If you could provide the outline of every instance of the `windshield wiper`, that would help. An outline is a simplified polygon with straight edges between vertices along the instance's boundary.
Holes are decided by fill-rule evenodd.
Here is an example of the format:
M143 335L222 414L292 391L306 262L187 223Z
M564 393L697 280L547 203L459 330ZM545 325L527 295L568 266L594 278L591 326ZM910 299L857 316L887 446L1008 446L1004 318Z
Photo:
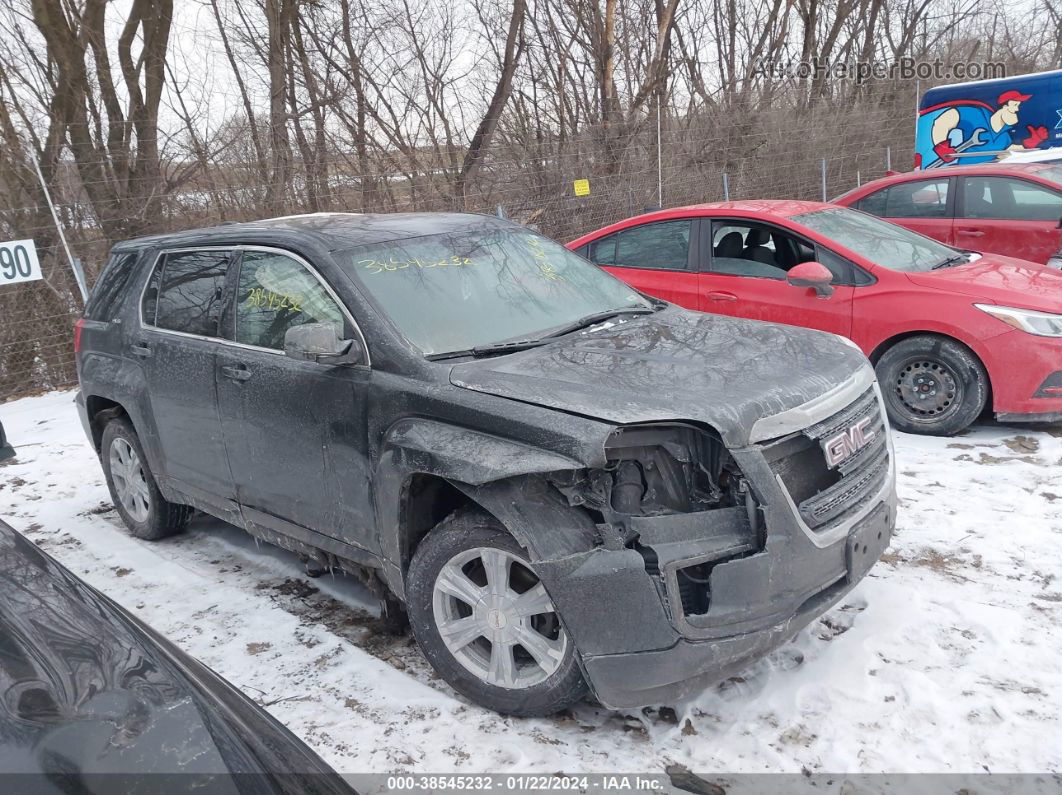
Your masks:
M550 332L545 338L554 338L577 331L622 315L633 314L651 314L663 307L656 308L641 306L628 306L592 313L560 327Z
M476 346L471 348L427 355L425 358L431 361L436 361L455 358L470 357L478 358L523 350L543 345L553 340L546 338L517 340L493 343Z
M969 252L963 252L948 258L933 266L930 270L935 270L945 268L959 263L965 261L969 254Z
M553 341L558 337L622 315L633 314L651 314L665 307L665 303L658 307L631 306L596 312L582 317L575 321L565 324L538 338L512 340L480 345L467 349L427 355L425 358L432 361L464 357L474 357L478 358L509 353L541 346Z

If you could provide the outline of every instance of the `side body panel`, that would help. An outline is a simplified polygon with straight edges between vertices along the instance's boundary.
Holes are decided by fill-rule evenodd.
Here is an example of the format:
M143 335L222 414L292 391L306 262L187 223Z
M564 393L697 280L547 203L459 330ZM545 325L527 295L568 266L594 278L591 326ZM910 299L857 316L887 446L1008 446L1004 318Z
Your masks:
M1009 256L1038 263L1046 263L1062 241L1062 218L969 218L966 205L968 176L964 176L959 180L963 189L957 193L960 197L955 222L955 244L960 247ZM1023 182L1062 197L1057 185L1030 177L1015 182Z
M700 309L700 282L701 274L688 271L676 271L629 267L603 266L603 270L607 271L636 289L645 293L690 309Z
M281 353L225 346L217 354L218 406L238 501L244 508L259 511L335 538L363 545L372 524L368 463L366 457L366 383L370 375L367 367L334 367L291 359Z
M701 275L701 287L705 311L752 319L816 329L846 336L851 334L853 302L857 289L849 286L835 286L833 295L826 298L819 297L813 288L797 288L784 281L707 272ZM734 299L719 299L719 295L734 296Z

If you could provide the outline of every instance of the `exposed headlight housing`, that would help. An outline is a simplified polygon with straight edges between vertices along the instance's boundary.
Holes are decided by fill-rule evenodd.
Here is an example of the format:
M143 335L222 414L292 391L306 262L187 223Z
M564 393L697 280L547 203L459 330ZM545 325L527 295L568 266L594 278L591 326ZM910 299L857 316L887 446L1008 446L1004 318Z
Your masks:
M973 304L976 308L1018 329L1034 335L1048 337L1062 337L1062 315L1025 309L983 304Z
M606 443L605 450L608 463L604 469L563 472L551 476L552 483L575 505L581 505L600 512L605 521L613 521L622 516L656 516L696 512L745 504L744 480L729 452L718 437L696 427L680 423L657 424L623 426L614 431Z

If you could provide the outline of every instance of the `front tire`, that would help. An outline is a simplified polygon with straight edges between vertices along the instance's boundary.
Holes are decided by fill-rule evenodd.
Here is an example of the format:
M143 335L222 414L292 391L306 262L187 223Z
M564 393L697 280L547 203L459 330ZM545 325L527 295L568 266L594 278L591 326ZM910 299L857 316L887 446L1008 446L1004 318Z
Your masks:
M125 417L116 417L108 422L103 431L101 443L101 460L107 485L114 505L132 535L143 540L159 540L181 531L187 523L192 511L191 507L167 502L158 488L137 435L130 422Z
M988 395L988 376L982 364L970 350L955 340L935 335L919 335L901 341L887 350L878 361L875 369L892 425L898 430L916 434L951 436L968 427L984 410Z
M465 511L447 518L429 533L416 550L407 576L407 608L413 633L426 658L448 684L474 702L498 712L518 716L542 716L557 712L586 696L587 690L578 662L576 649L545 589L532 568L526 552L491 516Z

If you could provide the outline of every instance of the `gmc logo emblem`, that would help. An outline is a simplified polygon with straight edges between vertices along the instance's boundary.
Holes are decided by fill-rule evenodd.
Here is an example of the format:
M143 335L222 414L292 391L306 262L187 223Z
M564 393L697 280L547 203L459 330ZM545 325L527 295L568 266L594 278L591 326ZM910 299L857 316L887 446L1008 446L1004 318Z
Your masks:
M827 463L830 468L834 468L874 440L876 434L868 428L872 421L871 417L866 417L838 434L821 442Z

